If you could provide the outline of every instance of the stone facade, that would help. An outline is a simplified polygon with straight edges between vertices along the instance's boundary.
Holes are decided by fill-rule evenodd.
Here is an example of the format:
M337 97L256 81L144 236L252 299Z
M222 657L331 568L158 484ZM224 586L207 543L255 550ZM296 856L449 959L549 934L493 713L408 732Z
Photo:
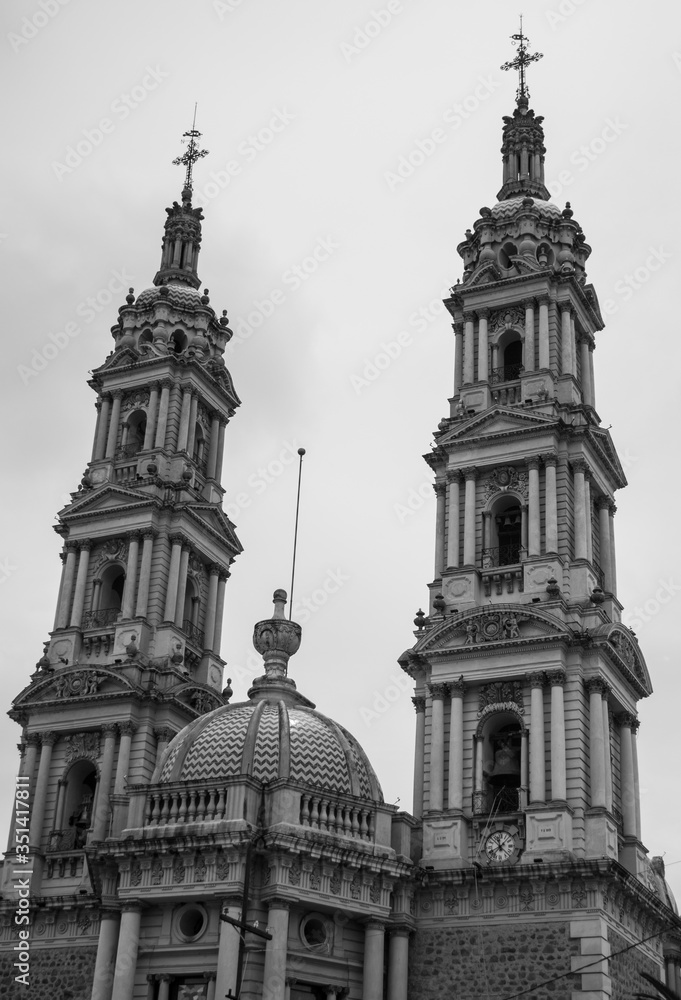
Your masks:
M58 1000L91 1000L93 976L97 945L82 945L74 941L68 944L64 943L58 948L48 949L37 946L32 947L30 961L30 981L28 986L15 982L14 956L0 953L0 999L5 1000Z

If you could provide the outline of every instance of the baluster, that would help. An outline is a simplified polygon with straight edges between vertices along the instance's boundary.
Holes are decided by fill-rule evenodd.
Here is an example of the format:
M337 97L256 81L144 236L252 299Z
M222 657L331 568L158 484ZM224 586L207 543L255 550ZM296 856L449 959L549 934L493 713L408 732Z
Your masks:
M208 792L208 800L206 808L206 815L205 817L206 821L213 820L215 813L216 790L212 788Z
M220 787L219 792L218 799L215 812L215 819L220 820L224 818L225 814L225 791L224 787Z
M337 827L337 814L338 804L336 803L329 802L328 811L328 826L329 832L336 833L338 832Z
M170 802L170 795L167 793L159 796L162 802L162 806L159 821L159 825L166 825L168 821Z
M375 818L373 812L369 812L368 817L368 839L372 841L375 839Z
M196 813L196 793L193 789L189 794L187 812L186 820L189 824L194 821Z
M367 814L367 810L361 810L360 817L360 835L361 839L367 839L368 831Z
M317 797L313 797L311 801L311 808L310 825L314 828L318 828L319 822L319 800Z
M156 793L153 793L148 796L147 803L147 807L145 815L145 825L148 826L156 825L158 814L158 810L157 801L158 797Z
M186 821L188 804L189 794L186 790L183 790L178 793L178 808L177 823L183 823Z
M304 793L301 797L300 818L300 822L302 826L309 826L309 808L310 796Z
M351 834L355 839L359 832L358 809L353 808L351 812L351 828L352 832Z
M199 798L196 817L196 821L203 821L205 817L205 795L206 793L204 789L199 790Z
M351 811L349 806L344 806L342 815L343 823L343 834L350 836L352 831L351 820Z
M320 799L319 818L319 826L320 830L325 831L327 830L328 808L329 802L325 799Z
M179 801L180 795L176 792L171 792L169 796L171 802L168 820L169 824L173 824L176 823L179 809Z

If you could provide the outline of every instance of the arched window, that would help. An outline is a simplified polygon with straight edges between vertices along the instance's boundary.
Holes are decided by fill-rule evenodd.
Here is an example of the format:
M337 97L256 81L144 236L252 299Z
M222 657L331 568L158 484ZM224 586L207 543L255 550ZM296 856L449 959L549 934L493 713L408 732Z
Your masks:
M101 579L101 585L99 589L99 601L97 611L120 611L122 604L122 600L125 582L125 570L118 564L111 564L104 572Z
M143 449L147 420L147 416L145 410L135 410L128 418L124 426L123 431L122 450L125 457L133 456L139 453Z
M202 427L197 422L195 430L193 449L193 460L201 469L204 465L205 447L205 440Z
M519 790L521 783L522 728L515 713L508 711L500 711L487 719L477 737L479 742L478 765L481 770L476 779L475 812L484 814L517 812L520 808Z
M175 330L171 336L168 345L171 351L176 354L181 354L186 348L188 341L187 337L181 330Z
M92 824L94 800L97 781L97 772L93 762L81 759L73 765L66 776L64 798L61 810L62 816L57 818L61 820L62 845L66 843L77 849L85 845L87 834Z
M522 536L522 512L519 499L512 494L506 494L498 499L493 505L490 512L485 514L485 534L483 552L483 568L514 565L521 563L523 553Z
M510 381L518 379L523 367L523 346L519 337L506 345L503 351L503 381Z

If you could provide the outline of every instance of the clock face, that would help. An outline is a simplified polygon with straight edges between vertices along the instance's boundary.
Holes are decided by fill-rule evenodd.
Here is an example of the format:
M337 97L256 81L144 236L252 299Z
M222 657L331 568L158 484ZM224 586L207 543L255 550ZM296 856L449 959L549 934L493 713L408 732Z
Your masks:
M515 850L515 842L513 837L507 831L497 831L488 837L485 844L485 852L490 861L497 862L503 862L508 860L513 854Z

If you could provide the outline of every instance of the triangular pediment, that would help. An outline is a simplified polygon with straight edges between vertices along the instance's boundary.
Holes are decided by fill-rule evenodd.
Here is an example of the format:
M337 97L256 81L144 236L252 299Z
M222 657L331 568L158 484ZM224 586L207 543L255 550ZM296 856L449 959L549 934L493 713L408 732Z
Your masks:
M449 429L442 437L438 438L438 445L445 445L449 442L457 441L517 433L525 433L534 429L543 431L556 424L555 418L538 414L534 412L530 413L516 409L496 406L468 420L458 423Z
M107 484L98 489L85 491L70 505L60 512L60 516L65 515L67 519L74 515L92 514L115 509L123 509L141 503L150 503L149 496L141 492L110 484Z
M630 630L620 622L601 630L607 640L604 646L611 660L617 667L621 675L625 677L640 696L646 697L652 693L652 683L646 663L639 646Z
M194 521L214 534L218 534L222 539L227 541L229 545L237 554L244 550L235 532L235 527L221 508L208 504L189 504L184 508L186 512Z
M590 437L593 445L605 459L616 477L618 488L624 488L627 484L625 473L618 456L613 442L608 430L599 428L592 428L590 432Z
M502 280L503 276L498 266L493 262L486 262L478 267L472 274L466 283L466 288L493 283Z
M141 692L139 688L113 669L77 664L70 666L34 674L31 684L14 700L12 707L14 711L21 710L34 706L79 700L89 700L98 695L110 696L111 694Z
M560 639L569 637L568 631L560 620L545 612L537 612L529 605L496 605L492 608L476 609L438 620L437 618L431 619L432 624L418 640L413 649L413 654L418 655L456 649L471 649L495 643L503 643L507 645L520 645L549 638Z
M105 371L109 371L113 369L124 368L134 364L138 364L140 360L140 354L127 347L125 347L113 352L98 369L94 370L94 374L98 374Z

